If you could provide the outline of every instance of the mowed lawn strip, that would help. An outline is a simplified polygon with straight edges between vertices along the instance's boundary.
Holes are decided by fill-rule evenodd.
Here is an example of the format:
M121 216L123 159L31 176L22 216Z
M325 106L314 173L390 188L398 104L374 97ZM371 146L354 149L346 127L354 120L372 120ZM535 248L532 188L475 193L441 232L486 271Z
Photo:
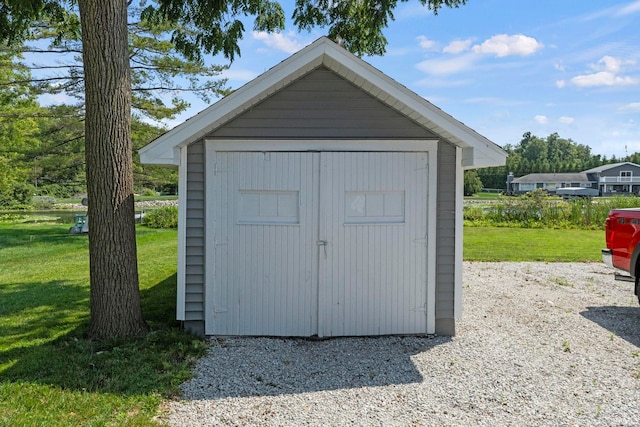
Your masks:
M464 227L464 259L470 261L512 261L516 262L527 261L558 262L596 262L601 261L601 249L605 247L605 234L603 230L553 229L504 228L499 227Z
M159 425L155 418L163 400L177 393L179 384L189 378L191 363L206 350L204 342L180 331L175 320L176 253L177 235L176 230L154 230L138 227L139 274L143 311L152 331L145 338L96 342L84 338L89 316L89 269L87 236L67 234L69 225L45 224L0 224L0 358L0 426L53 426L86 425L140 426Z

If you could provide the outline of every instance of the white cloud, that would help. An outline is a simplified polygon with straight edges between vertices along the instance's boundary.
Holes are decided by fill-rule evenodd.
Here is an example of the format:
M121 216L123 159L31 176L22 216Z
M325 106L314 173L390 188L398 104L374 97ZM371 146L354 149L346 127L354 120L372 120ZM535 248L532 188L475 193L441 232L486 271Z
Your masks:
M565 71L565 69L564 65L560 64L554 64L554 69L558 70L559 71Z
M611 86L618 86L635 85L640 83L639 79L628 76L619 75L623 70L623 65L633 64L633 61L624 61L618 58L606 55L600 59L597 63L590 66L595 72L576 76L571 79L571 83L577 86L582 87Z
M289 32L287 36L282 33L270 33L258 31L253 31L252 35L254 39L264 42L268 47L277 49L285 52L289 54L295 53L302 49L305 45L295 40L295 33Z
M635 79L631 77L617 76L613 73L608 71L602 71L593 74L583 75L579 75L571 79L571 82L575 85L581 87L608 86L616 86L635 85L639 83L638 79Z
M559 88L563 88L567 85L566 84L565 80L557 80L556 82L556 86Z
M470 69L478 59L478 55L485 54L492 54L498 57L513 55L518 55L525 56L533 53L543 46L534 39L523 35L510 36L505 34L492 37L481 44L472 46L472 39L460 40L455 40L451 42L443 48L442 52L457 55L453 58L449 57L445 59L428 59L417 64L416 68L426 73L433 75L447 75L462 72ZM421 35L418 39L422 47L428 49L433 49L437 44Z
M541 115L536 115L534 118L535 121L540 124L547 124L548 122L549 121L547 116Z
M471 38L466 40L455 40L451 42L446 46L444 47L443 51L444 53L457 54L468 51L472 42Z
M618 15L625 15L632 14L638 12L640 12L640 0L636 0L636 1L629 4L618 11Z
M527 56L532 54L541 49L543 45L533 38L521 34L515 35L500 34L492 37L481 44L472 46L473 52L479 54L492 54L498 57L502 57L514 55Z
M640 113L640 102L635 102L624 105L617 110L624 113Z
M473 57L470 55L464 55L449 59L440 59L426 60L421 62L416 65L418 69L429 74L436 75L443 75L457 73L469 69L473 63Z
M431 40L422 35L415 38L418 40L419 44L420 47L425 50L431 50L435 49L437 44L435 41Z
M607 55L600 59L597 64L591 66L596 70L600 70L607 71L613 73L617 73L621 70L622 61L616 58Z
M576 120L572 117L566 116L561 116L558 120L560 123L565 124L571 124Z

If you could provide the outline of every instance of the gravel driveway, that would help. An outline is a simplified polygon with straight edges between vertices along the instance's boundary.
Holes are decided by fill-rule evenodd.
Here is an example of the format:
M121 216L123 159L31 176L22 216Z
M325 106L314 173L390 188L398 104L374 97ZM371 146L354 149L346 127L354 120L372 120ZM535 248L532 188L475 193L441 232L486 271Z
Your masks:
M209 355L199 361L195 369L195 378L183 385L183 400L168 403L162 420L174 426L280 426L284 425L359 426L640 426L640 311L630 283L614 281L610 270L598 263L464 263L464 315L457 325L457 337L406 337L348 338L314 341L299 339L235 338L213 338Z

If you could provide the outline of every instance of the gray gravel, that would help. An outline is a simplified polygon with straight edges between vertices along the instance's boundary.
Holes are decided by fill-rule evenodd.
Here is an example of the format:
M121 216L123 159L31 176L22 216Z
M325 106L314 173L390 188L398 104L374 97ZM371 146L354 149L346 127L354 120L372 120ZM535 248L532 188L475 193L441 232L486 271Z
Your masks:
M316 341L296 339L242 338L212 338L210 352L195 367L195 378L183 385L183 399L168 403L160 419L173 426L286 426L290 425L355 426L640 426L640 311L630 283L614 281L610 270L598 263L464 263L464 315L458 323L457 337L409 337L345 338Z

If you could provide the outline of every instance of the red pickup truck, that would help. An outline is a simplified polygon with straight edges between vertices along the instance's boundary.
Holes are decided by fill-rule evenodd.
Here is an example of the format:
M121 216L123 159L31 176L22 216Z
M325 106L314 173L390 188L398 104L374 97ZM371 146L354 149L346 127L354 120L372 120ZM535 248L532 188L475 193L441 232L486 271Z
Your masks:
M635 283L635 293L640 303L640 209L617 209L611 210L605 224L606 236L606 245L607 249L602 250L603 263L622 272L615 276L616 280L630 281Z

